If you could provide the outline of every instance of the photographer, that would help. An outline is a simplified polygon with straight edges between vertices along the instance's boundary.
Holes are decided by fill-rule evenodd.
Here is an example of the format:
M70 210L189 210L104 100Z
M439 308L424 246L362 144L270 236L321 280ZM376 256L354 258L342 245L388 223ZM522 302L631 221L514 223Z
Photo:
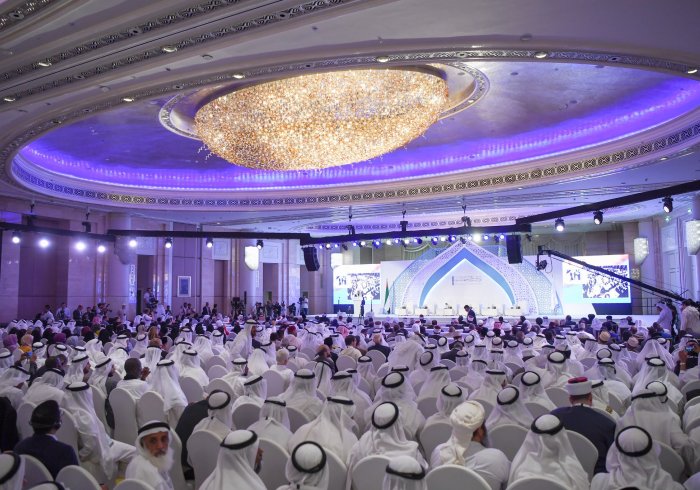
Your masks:
M694 339L690 339L686 344L684 348L678 352L678 358L679 360L676 365L674 371L679 377L682 383L694 379L698 379L700 368L698 368L698 353L700 353L700 344Z

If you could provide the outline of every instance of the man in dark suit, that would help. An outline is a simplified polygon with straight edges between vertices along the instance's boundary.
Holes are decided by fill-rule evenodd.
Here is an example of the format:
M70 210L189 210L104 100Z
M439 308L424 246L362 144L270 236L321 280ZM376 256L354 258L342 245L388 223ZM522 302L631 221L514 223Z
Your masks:
M54 479L63 467L80 464L73 448L69 445L55 439L55 434L61 426L61 415L58 403L54 400L47 400L36 407L32 413L30 423L34 431L33 435L19 442L14 449L15 453L31 455L40 461L49 471Z
M390 347L381 344L382 338L381 333L375 333L373 336L373 345L369 346L367 351L373 350L377 350L381 352L388 358L391 351Z
M594 444L598 451L598 459L595 466L595 473L606 472L606 457L608 450L614 441L616 425L610 418L592 408L592 383L585 377L569 378L566 388L569 395L570 407L563 407L555 409L551 413L559 418L566 429L581 434Z

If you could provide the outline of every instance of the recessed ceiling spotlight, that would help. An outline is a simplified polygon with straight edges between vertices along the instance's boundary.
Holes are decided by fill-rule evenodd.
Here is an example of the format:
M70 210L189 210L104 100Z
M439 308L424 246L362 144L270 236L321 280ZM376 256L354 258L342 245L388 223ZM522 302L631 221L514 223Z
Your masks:
M390 57L385 55L381 55L383 56L378 56L374 59L378 62L381 63L385 63L390 61Z
M8 102L14 102L16 99L16 97L8 95L8 96L3 97L3 101Z
M175 46L171 45L166 45L168 46L164 46L161 48L163 52L168 53L172 53L177 51L179 49Z
M235 73L232 75L234 79L241 79L245 78L245 75L242 73Z
M685 72L688 74L694 74L698 73L698 68L690 68Z
M467 103L471 104L475 102L477 100L473 99L469 99L468 98Z
M123 101L128 103L132 102L136 100L135 97L132 97L129 96L122 98Z
M41 67L50 67L52 64L53 63L49 60L44 60L37 63L37 65Z
M543 59L548 57L548 53L543 51L539 51L534 53L534 57L538 59Z

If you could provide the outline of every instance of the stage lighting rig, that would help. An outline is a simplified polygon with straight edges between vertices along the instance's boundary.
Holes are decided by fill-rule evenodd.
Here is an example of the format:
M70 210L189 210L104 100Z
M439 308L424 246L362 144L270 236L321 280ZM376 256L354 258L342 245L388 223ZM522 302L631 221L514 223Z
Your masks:
M545 270L548 265L548 261L546 260L541 260L536 263L536 267L537 271L540 271Z
M669 196L670 197L665 197L663 200L663 208L664 212L669 213L673 212L673 198Z
M594 211L593 218L594 224L598 225L602 224L603 220L603 215L602 211L596 211L595 213Z

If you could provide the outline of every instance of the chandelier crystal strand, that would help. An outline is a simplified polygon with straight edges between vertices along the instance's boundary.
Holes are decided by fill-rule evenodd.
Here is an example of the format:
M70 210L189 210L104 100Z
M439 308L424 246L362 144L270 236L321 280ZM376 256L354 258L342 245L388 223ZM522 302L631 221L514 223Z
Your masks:
M438 119L448 100L447 84L440 76L422 71L407 69L372 70L368 69L316 73L264 83L244 88L220 97L203 106L196 114L195 121L198 135L211 152L234 164L250 168L275 171L321 169L369 160L405 145L422 134Z

